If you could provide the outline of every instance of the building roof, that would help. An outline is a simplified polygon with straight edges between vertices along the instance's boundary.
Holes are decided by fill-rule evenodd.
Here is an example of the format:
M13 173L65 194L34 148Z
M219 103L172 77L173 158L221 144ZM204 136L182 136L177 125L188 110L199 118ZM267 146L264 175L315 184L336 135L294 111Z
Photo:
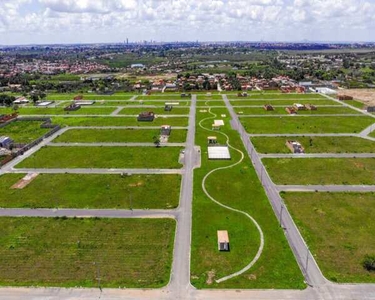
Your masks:
M222 120L214 120L214 125L217 126L224 126L224 121Z
M229 150L230 149L226 146L211 146L213 147L208 147L208 158L211 159L226 160L231 158Z
M229 239L228 232L227 230L218 230L217 232L218 242L221 243L229 243Z

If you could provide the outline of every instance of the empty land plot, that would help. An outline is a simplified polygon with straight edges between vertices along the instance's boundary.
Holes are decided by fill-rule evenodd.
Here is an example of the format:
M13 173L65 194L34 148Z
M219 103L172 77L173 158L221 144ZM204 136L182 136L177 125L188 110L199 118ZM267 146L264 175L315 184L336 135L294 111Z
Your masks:
M323 273L329 280L342 283L375 283L375 273L365 270L362 263L366 255L375 255L374 249L375 239L375 225L373 218L375 211L374 193L287 193L283 194L286 204L302 234L319 265Z
M210 96L204 95L198 95L197 98L197 100L202 101L218 100L223 100L222 95L214 95Z
M140 126L138 127L152 126L159 127L166 124L173 126L181 126L185 127L188 126L188 117L174 117L166 118L160 117L156 118L153 122L138 122L136 117L53 117L52 119L54 123L64 126Z
M356 100L347 100L343 101L343 102L352 106L360 109L364 109L365 106L364 103L361 102Z
M143 142L150 143L154 142L154 137L159 136L160 130L156 129L152 130L144 129L106 129L72 129L67 131L54 140L53 142L78 143L100 143L123 142ZM186 141L187 130L181 129L172 129L171 134L169 138L169 142L178 143L182 143Z
M369 185L375 185L375 158L298 158L270 159L266 158L262 160L271 178L276 184L283 185Z
M39 128L43 122L39 121L15 121L0 129L0 136L7 136L14 140L17 143L27 144L33 141L42 136L51 130L47 128Z
M145 111L151 111L155 113L155 114L164 115L188 115L190 111L191 110L187 107L175 107L170 111L165 111L164 108L158 107L160 108L125 108L121 110L119 114L122 115L137 115Z
M108 115L112 113L115 109L116 108L104 107L82 107L81 109L74 111L66 111L62 108L20 108L18 111L20 115L65 115L63 114L72 115Z
M11 189L11 186L23 178L27 174L5 174L0 177L0 186L2 193L2 197L0 197L0 207L5 208L79 208L102 209L169 209L177 207L179 202L179 195L181 180L181 175L135 175L128 176L100 174L39 174L32 182L22 189ZM85 192L82 193L83 188Z
M239 97L229 96L230 100L237 100L244 99L248 100L255 99L288 99L286 100L293 99L299 100L310 99L326 99L326 98L318 94L280 94L270 93L267 93L263 94L251 94L246 97Z
M310 104L315 105L319 107L319 105L341 105L336 102L332 100L325 99L319 100L291 100L285 99L287 100L255 100L249 101L251 100L230 101L233 106L262 106L267 104L276 105L291 106L295 103L305 104Z
M48 100L73 100L77 95L81 95L83 96L83 100L127 100L131 99L134 95L130 94L122 94L104 95L86 94L82 94L78 93L76 94L48 94L46 98Z
M150 100L148 101L157 100L164 100L168 101L171 100L175 100L180 101L178 100L190 101L190 97L181 97L181 95L179 94L157 94L153 95L142 95L137 97L137 100Z
M197 122L196 143L201 146L202 158L202 167L194 171L194 181L193 218L191 260L191 283L198 288L304 288L303 277L283 233L278 224L267 198L248 157L245 156L244 161L235 167L215 172L206 180L206 187L209 193L218 201L231 207L245 211L255 218L260 225L265 236L265 243L264 250L260 258L250 270L232 279L217 284L215 280L238 271L247 265L254 257L258 249L260 241L260 235L253 223L247 218L240 214L221 207L206 197L202 189L202 181L204 176L213 169L230 165L238 161L242 157L238 152L231 150L232 161L208 161L207 156L207 136L216 135L219 143L225 144L226 138L218 132L209 132L200 128ZM230 241L230 252L219 252L217 246L217 230L228 230ZM220 130L230 137L230 143L244 152L243 145L236 131L231 129L229 122ZM214 119L204 121L204 126L210 128ZM198 121L208 116L197 114Z
M290 148L287 148L285 144L287 140L294 140L300 142L305 149L305 153L375 153L375 142L373 141L357 137L346 137L334 136L324 137L314 136L310 137L307 135L303 136L273 137L252 137L251 140L256 148L257 151L261 153L291 153Z
M247 117L240 118L241 122L249 134L273 134L314 133L358 133L367 127L374 123L374 118L359 115L358 117L354 116L334 116L330 117L298 116L290 116L269 118L257 117L245 118Z
M159 148L153 147L67 147L50 147L46 146L16 166L19 168L103 168L107 169L111 168L115 169L128 168L162 168L168 169L181 168L181 164L179 164L179 152L183 149L180 147L163 147Z
M175 227L175 221L171 219L100 219L32 218L0 218L0 227L0 285L7 286L24 286L97 287L97 273L100 272L101 286L106 288L131 287L161 287L168 283L170 275Z
M303 114L301 115L310 114L312 115L317 114L361 114L361 113L350 108L346 107L318 107L318 109L316 110L304 110L298 111L298 114ZM267 111L262 107L257 108L247 107L235 107L235 110L237 113L242 112L243 115L260 115L287 114L287 113L285 109L286 105L285 107L274 107L274 111Z

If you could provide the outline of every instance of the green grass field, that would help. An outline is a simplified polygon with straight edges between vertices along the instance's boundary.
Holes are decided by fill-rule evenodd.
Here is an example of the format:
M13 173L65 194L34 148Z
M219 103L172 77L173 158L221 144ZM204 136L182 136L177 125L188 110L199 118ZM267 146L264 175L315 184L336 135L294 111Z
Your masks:
M248 97L240 97L232 96L234 95L227 97L231 100L243 100L262 99L287 99L285 100L294 99L326 99L326 98L318 94L289 94L277 93L279 94L271 93L266 93L262 94L249 94Z
M177 207L179 202L179 195L181 179L179 175L134 175L128 176L97 174L39 174L29 185L22 189L11 189L12 186L25 176L25 174L5 174L0 177L0 185L2 193L0 200L0 207L5 208L63 208L128 209L132 208L137 209L169 209Z
M83 95L83 100L128 100L132 98L135 94L116 93L112 95L100 95L83 93L77 93L73 94L47 94L46 100L72 100L78 95Z
M52 129L45 128L40 128L40 125L44 122L38 121L16 121L11 123L4 127L0 128L0 136L7 136L14 140L17 143L27 144L33 141L47 133Z
M154 137L159 136L160 130L156 129L152 130L146 129L134 129L136 130L128 129L71 129L56 138L53 142L61 142L72 143L77 142L88 143L103 142L101 143L112 142L154 142ZM169 138L169 142L173 142L182 143L186 141L187 130L172 129L171 134Z
M16 166L19 168L103 168L107 169L112 168L116 169L127 168L165 168L167 169L180 168L183 166L179 162L179 153L182 148L178 147L163 147L159 148L153 147L67 147L51 147L46 146Z
M283 194L286 204L302 234L305 240L309 246L319 266L326 278L334 282L347 283L375 283L375 273L366 271L362 265L362 261L365 255L374 255L375 251L373 246L375 242L375 224L372 219L375 211L374 193L322 193L287 193Z
M317 136L311 137L307 136L285 137L252 137L251 140L259 153L291 153L285 144L287 140L295 140L301 143L305 149L305 153L375 153L375 142L357 137L343 137L337 136L321 137Z
M165 101L175 100L179 101L181 100L186 101L190 101L190 98L188 97L181 97L181 94L154 94L150 95L141 95L136 98L138 100L145 100L149 101L156 100L167 100Z
M274 107L274 111L267 111L262 107L257 108L251 107L236 107L235 112L240 115L239 112L242 112L242 115L272 115L275 114L286 115L288 114L285 109L285 107ZM319 107L318 110L311 110L299 111L298 114L312 114L310 115L319 114L361 114L361 113L349 108L345 107Z
M375 185L375 158L299 158L271 159L265 158L263 161L271 178L276 184L285 185L327 185L331 184L336 185Z
M366 116L359 116L357 117L353 116L345 117L347 116L317 117L310 116L308 117L286 116L284 117L275 117L271 118L257 117L250 117L248 118L244 117L240 119L248 133L252 134L268 134L273 133L284 134L307 133L359 133L367 127L374 123L374 119Z
M0 223L0 286L46 286L69 287L98 287L97 274L99 269L101 281L101 287L112 288L127 287L146 288L166 286L170 277L175 226L175 221L171 219L76 219L54 218L12 218L2 217Z
M83 107L80 109L76 111L65 111L62 106L61 108L20 108L18 111L20 115L110 115L115 109L116 108L106 107Z
M356 100L347 100L343 101L343 102L352 106L360 109L364 109L365 106L364 103L361 102Z
M338 103L332 100L325 99L317 100L290 100L286 99L282 100L273 100L269 99L271 100L231 100L231 104L234 106L252 106L256 105L256 106L268 104L275 105L280 105L291 106L295 103L305 104L310 104L315 105L319 107L319 105L339 105Z
M53 122L62 126L133 126L146 127L153 126L158 127L162 125L181 126L185 127L188 126L188 117L174 117L166 118L160 117L156 118L153 122L138 122L136 117L52 117Z
M164 111L164 108L158 107L160 108L125 108L121 110L119 114L122 115L137 115L142 112L147 111L151 111L159 115L189 115L190 109L187 107L175 107L170 111Z
M250 270L239 276L219 284L213 281L211 285L208 281L211 274L213 280L236 272L248 264L253 258L259 247L259 233L251 221L242 215L223 208L214 203L204 195L201 185L203 177L211 170L220 166L225 166L235 163L240 157L239 153L231 150L232 161L208 161L207 156L207 136L216 135L219 143L225 143L225 138L218 133L207 132L196 125L196 144L201 145L202 159L202 167L195 170L194 175L193 221L192 236L191 269L191 283L198 288L286 288L304 288L303 278L282 231L279 226L267 198L247 156L243 162L232 169L222 170L212 174L207 181L207 189L213 197L224 204L250 213L259 223L265 235L265 246L264 251L260 259ZM217 237L216 232L223 229L228 230L231 246L231 252L219 252L217 248ZM236 132L230 129L228 112L226 112L227 117L222 118L226 124L221 130L230 136L232 145L243 150L242 142ZM197 121L210 116L207 114L201 114L197 113ZM213 120L206 120L203 125L210 127Z

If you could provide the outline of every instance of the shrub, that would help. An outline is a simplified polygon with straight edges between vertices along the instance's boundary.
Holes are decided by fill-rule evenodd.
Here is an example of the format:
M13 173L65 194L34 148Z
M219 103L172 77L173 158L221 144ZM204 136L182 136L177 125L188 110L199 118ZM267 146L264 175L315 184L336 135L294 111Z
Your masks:
M375 255L366 255L362 263L364 268L368 271L375 271Z

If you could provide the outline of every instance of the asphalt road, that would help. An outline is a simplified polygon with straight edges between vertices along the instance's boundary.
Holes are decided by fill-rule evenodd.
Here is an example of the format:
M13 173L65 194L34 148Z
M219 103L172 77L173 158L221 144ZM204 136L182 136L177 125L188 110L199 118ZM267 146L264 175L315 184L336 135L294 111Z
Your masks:
M373 158L375 157L375 153L310 153L298 154L294 154L290 153L292 154L258 154L259 158L294 158L298 159L309 158Z
M313 192L317 191L324 192L375 192L375 185L277 185L276 188L278 191L297 192Z
M257 114L259 115L241 115L238 117L243 118L270 118L275 117L273 118L287 117L291 118L308 117L364 117L360 114L294 114L296 115L290 114L276 114L270 115L264 114L266 115L261 115Z

